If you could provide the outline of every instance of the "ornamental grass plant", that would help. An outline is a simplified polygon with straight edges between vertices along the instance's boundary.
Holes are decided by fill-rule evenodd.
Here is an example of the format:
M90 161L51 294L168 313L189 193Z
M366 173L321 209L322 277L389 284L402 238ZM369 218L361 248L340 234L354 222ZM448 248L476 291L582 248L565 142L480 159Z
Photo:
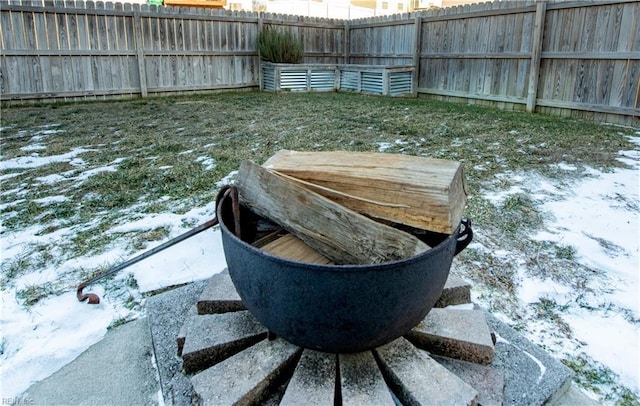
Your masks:
M268 27L260 32L257 38L257 48L259 52L260 58L264 61L275 63L291 63L293 64L302 63L304 56L304 47L301 41L291 33Z

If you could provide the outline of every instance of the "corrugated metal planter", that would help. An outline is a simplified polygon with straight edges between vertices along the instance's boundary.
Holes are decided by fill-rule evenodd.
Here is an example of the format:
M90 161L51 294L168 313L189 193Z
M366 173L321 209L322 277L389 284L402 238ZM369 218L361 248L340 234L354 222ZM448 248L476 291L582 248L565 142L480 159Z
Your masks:
M414 94L413 72L414 68L410 66L387 66L342 64L338 65L324 64L278 64L262 62L260 72L260 84L261 90L272 91L350 91L391 96L406 96Z
M404 96L413 94L413 74L414 68L410 66L343 65L340 65L340 85L339 90L385 95L388 96Z
M336 82L338 75L336 65L313 64L278 64L262 62L260 70L261 78L260 77L261 90L274 91L319 91L323 92L330 91L335 91L337 87Z

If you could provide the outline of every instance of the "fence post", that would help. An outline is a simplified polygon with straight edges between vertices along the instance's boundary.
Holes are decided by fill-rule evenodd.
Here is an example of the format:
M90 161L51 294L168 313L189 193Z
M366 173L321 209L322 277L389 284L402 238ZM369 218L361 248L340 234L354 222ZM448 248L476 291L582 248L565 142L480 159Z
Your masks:
M345 64L349 64L350 62L350 26L348 21L347 19L344 23L344 59L343 63Z
M259 89L261 92L264 88L263 78L262 65L262 59L259 50L257 46L257 40L256 43L256 51L258 55L258 75ZM258 14L257 23L257 31L256 40L263 30L264 26L264 14L261 10Z
M541 59L542 44L544 28L544 23L546 12L546 0L537 0L536 9L534 28L532 39L532 48L530 68L528 89L526 111L530 113L534 112L536 104L537 92Z
M413 50L413 57L412 62L414 69L412 75L413 88L412 91L414 97L417 97L418 93L418 83L420 71L420 61L421 45L422 17L419 15L415 17L414 27Z
M142 38L142 31L140 15L140 5L134 5L133 18L134 40L139 76L141 95L144 99L148 96L146 72L144 58L144 44Z

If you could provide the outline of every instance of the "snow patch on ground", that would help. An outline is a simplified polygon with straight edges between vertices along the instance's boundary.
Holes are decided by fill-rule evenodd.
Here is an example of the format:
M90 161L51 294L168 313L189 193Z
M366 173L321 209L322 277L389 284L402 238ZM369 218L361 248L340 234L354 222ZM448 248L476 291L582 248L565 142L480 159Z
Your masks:
M18 157L7 160L0 161L0 170L14 169L35 168L43 166L51 163L62 162L68 162L73 164L75 158L79 155L93 150L82 148L74 148L68 153L50 156L40 156L37 152L27 157Z
M116 247L108 252L92 257L71 259L59 267L46 269L17 278L12 288L2 291L2 330L1 334L2 350L0 357L2 368L0 379L2 383L2 397L17 397L35 382L45 378L76 358L79 354L103 337L109 325L118 319L136 317L135 312L124 307L122 298L116 297L100 283L88 287L84 291L98 294L102 299L99 305L90 305L78 302L74 291L42 300L27 310L18 303L15 296L19 290L31 286L54 281L74 269L96 269L107 264L117 264L137 255L126 255L123 247ZM208 229L193 237L129 267L119 275L120 280L132 274L137 283L137 289L131 295L148 292L171 286L208 278L226 267L219 230ZM30 232L26 230L23 239L16 238L8 248L5 244L6 240L2 239L3 255L16 255L20 250L20 241L26 241ZM65 230L57 234L58 239L72 231ZM175 222L180 220L175 219L171 225L179 229ZM144 225L144 219L135 224Z
M559 188L538 175L510 175L510 180L516 184L509 189L495 194L490 198L497 206L513 193L525 193L541 202L537 207L549 218L543 230L534 236L536 240L556 243L573 248L576 262L596 272L594 285L586 287L577 297L574 288L548 279L543 280L527 275L525 268L520 270L518 292L519 299L526 304L536 303L543 299L552 300L563 308L561 315L563 321L568 324L576 341L583 344L576 349L557 349L566 352L583 352L610 368L619 375L621 383L637 393L640 392L640 246L640 151L620 151L621 159L631 168L602 173L591 169L587 178ZM548 346L553 347L553 343L545 342Z
M68 292L56 297L52 297L33 306L29 311L25 311L16 301L14 292L4 290L1 294L2 324L2 347L0 379L3 398L15 398L24 391L33 383L49 376L80 355L85 349L99 341L106 332L107 326L120 317L126 316L130 311L115 303L107 301L95 306L90 306L78 303L75 297L75 292ZM97 293L103 294L100 289L96 289Z
M205 168L205 170L211 170L215 169L216 165L215 161L212 157L202 156L195 159L197 160L194 161L201 163Z
M407 145L407 142L400 139L396 139L393 143L387 142L377 142L373 144L379 145L378 146L378 152L384 152L396 146L402 146Z

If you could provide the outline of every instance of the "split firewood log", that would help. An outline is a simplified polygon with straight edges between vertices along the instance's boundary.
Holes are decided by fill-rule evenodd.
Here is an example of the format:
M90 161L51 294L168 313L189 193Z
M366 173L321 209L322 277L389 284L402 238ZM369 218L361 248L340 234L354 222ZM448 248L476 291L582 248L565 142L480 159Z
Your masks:
M428 250L428 246L410 234L370 219L300 185L250 161L242 161L236 179L241 203L251 209L257 214L275 222L332 261L337 264L373 264L408 258Z
M466 196L462 164L456 161L396 154L340 151L316 152L306 152L281 150L265 162L263 166L280 174L294 178L310 189L350 209L374 218L386 220L420 229L449 234L453 233L459 225L466 203Z

